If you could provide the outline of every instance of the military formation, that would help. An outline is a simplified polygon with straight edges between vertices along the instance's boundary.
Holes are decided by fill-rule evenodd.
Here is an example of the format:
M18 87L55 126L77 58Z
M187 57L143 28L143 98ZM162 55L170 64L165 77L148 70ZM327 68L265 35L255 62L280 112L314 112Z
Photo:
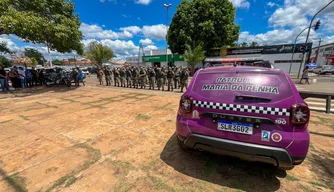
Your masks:
M129 88L144 89L147 87L152 90L156 89L164 91L172 91L175 89L181 89L181 93L185 89L186 91L188 84L189 72L187 68L183 67L180 68L176 67L171 67L167 68L163 67L162 68L156 67L152 68L152 67L147 68L143 67L131 67L115 68L106 67L98 69L97 73L97 77L99 81L100 85L104 85L104 79L107 86L111 86L113 82L115 87L125 87Z

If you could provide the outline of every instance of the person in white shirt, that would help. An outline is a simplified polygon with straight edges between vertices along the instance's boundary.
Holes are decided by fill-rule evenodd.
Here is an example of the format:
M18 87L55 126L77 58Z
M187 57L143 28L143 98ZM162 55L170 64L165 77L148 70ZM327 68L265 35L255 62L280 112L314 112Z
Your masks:
M26 78L25 72L22 67L19 67L18 72L21 84L21 88L25 88L25 76Z

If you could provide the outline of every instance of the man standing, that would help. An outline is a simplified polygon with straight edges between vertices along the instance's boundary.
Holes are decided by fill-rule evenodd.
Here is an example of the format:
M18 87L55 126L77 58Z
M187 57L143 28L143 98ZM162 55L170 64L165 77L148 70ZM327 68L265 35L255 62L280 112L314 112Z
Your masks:
M111 86L111 72L109 67L105 67L105 73L104 71L105 74L106 86Z
M125 87L126 75L124 68L123 67L120 71L120 75L121 87Z
M26 75L25 72L22 67L19 67L18 71L20 82L21 88L25 88Z
M137 68L138 67L134 67L133 71L132 72L132 76L133 82L132 80L133 84L133 88L137 88L138 90L138 84L139 72Z
M27 65L25 65L26 68L25 73L26 79L26 83L25 81L26 85L24 86L28 87L32 87L32 83L31 72L30 73L31 70L27 68Z
M75 86L79 86L79 81L78 77L79 75L76 69L77 68L72 68L72 70L71 74L73 81L74 79Z
M168 91L173 91L173 82L174 76L175 76L173 71L171 67L169 67L169 69L167 73L168 88Z
M0 84L2 88L2 91L9 91L8 83L7 80L7 76L6 72L2 66L0 66Z
M44 85L44 70L42 69L40 69L38 77L39 77L39 81L40 85Z
M180 73L181 75L179 68L177 67L176 66L175 70L174 85L175 90L176 89L180 87Z
M120 80L119 82L120 75L119 68L115 68L114 71L114 82L115 80L114 85L118 87L120 86Z
M148 74L149 78L149 89L153 89L154 91L155 77L155 73L152 69L151 67L149 70L149 76Z
M104 74L101 68L99 68L97 73L97 77L99 80L100 85L101 85L105 84L103 82L103 76Z
M163 77L163 85L167 85L167 74L168 70L164 67L162 67Z
M145 86L146 72L145 70L142 66L141 69L139 72L139 80L141 87L142 90L144 86L144 90L146 86L146 84Z
M36 67L32 67L31 73L32 81L32 86L37 86L38 84L38 73L36 69L34 68Z
M127 66L126 70L125 75L126 73L126 78L127 88L131 88L131 87L132 81L131 83L132 79L132 75L131 72Z
M160 90L161 87L162 89L163 92L164 90L164 83L163 85L164 72L160 69L162 68L158 68L156 75L157 81L158 90Z
M183 88L187 89L188 83L189 72L188 72L187 68L183 68L182 73L181 71L180 82L181 88L181 92L183 92Z

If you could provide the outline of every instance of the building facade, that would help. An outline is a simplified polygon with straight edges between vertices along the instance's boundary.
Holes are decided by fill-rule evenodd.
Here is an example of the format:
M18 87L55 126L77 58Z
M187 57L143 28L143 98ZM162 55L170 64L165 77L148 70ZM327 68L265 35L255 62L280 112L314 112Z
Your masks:
M321 45L323 46L313 48L312 51L310 59L310 61L319 65L334 65L334 43L329 43L331 44ZM318 50L319 50L319 54L317 55Z
M303 51L305 51L304 59L307 59L309 53L312 48L312 43L308 43L306 47L305 44L296 44L294 47L294 44L284 44L280 45L262 46L255 47L237 48L224 48L216 50L212 53L212 57L231 58L247 58L252 57L261 58L265 61L269 61L270 63L274 64L276 68L281 69L286 72L289 72L291 66L291 73L297 73L301 65L302 59ZM292 57L293 54L293 59Z

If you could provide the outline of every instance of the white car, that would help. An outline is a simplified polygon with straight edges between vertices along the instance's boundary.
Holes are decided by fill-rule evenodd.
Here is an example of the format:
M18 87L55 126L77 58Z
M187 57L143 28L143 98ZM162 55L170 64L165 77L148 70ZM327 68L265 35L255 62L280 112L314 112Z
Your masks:
M321 66L314 68L311 72L318 74L320 74L333 73L333 66L324 65L326 66Z

